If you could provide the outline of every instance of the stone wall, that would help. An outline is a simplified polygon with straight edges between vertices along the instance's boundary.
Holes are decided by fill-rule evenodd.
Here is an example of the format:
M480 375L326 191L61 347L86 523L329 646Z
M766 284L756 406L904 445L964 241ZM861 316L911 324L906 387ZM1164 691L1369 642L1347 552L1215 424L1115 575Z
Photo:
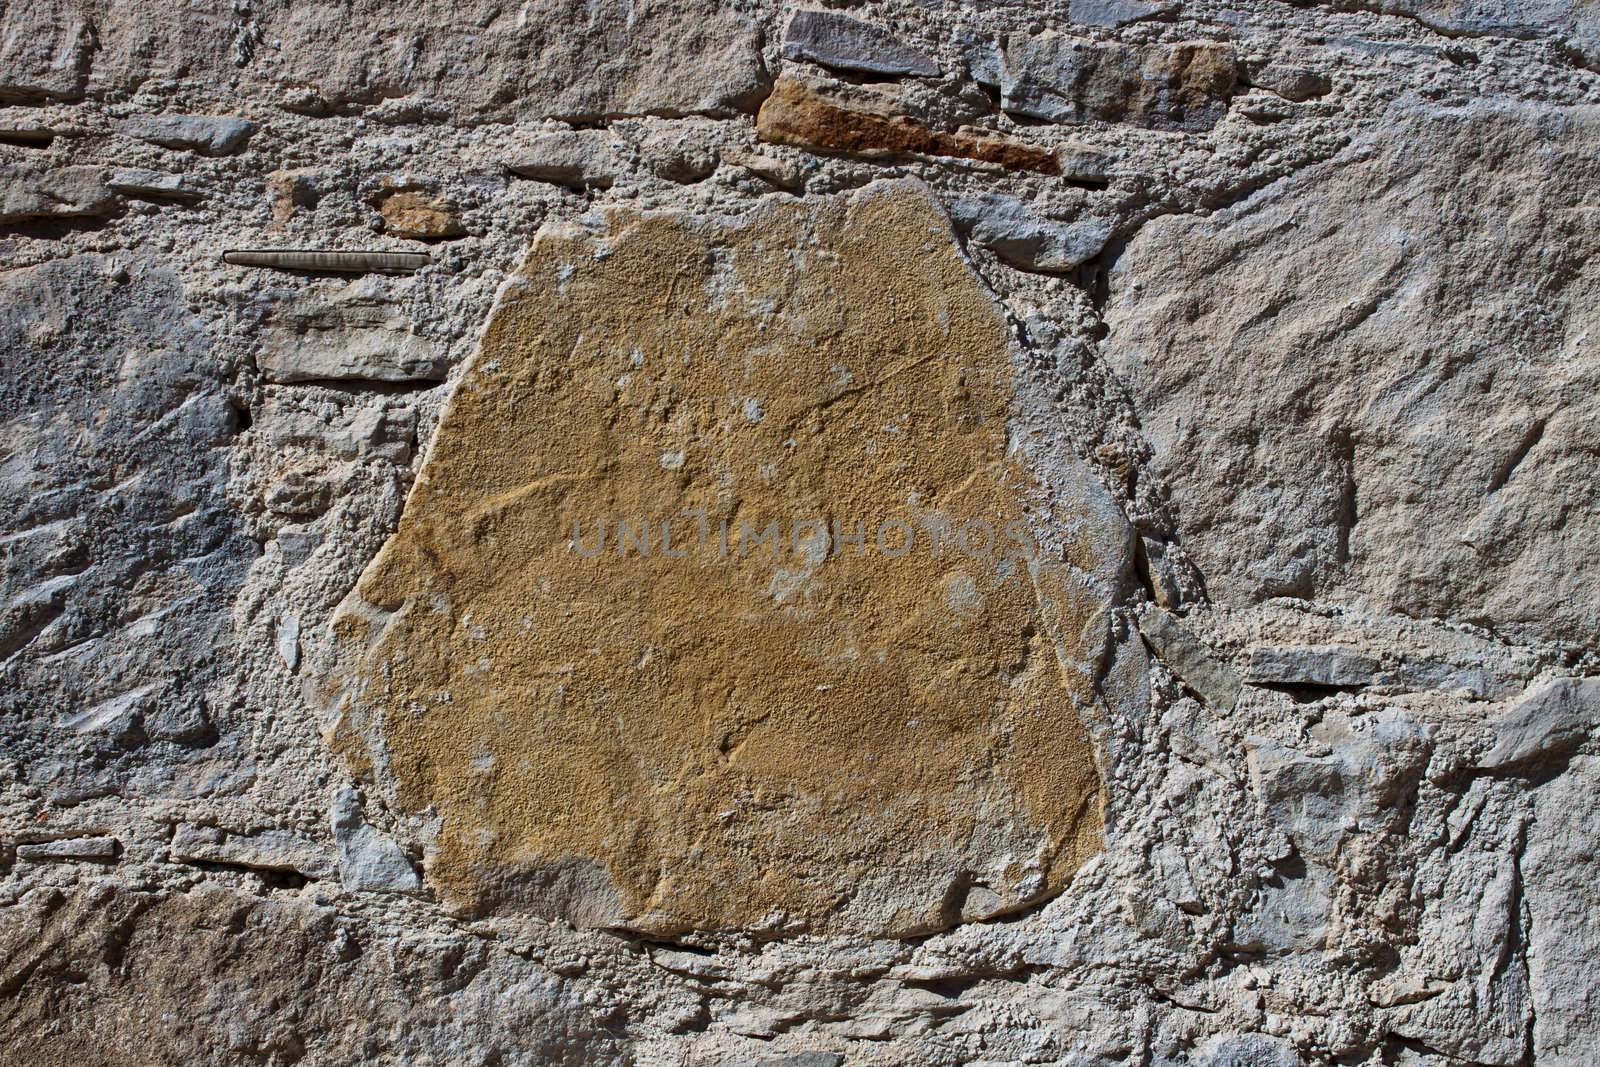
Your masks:
M1589 1064L1599 1058L1600 790L1600 352L1600 7L1580 0L1332 3L1063 0L993 3L585 2L0 0L0 1063L633 1064L649 1067L1085 1064Z

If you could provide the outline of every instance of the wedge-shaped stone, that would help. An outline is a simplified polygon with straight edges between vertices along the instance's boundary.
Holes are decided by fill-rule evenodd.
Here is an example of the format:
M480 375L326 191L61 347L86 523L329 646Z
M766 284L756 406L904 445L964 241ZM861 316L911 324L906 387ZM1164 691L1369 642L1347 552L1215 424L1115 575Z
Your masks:
M342 662L321 667L326 736L393 806L439 820L426 878L457 908L502 908L654 933L727 928L904 935L1001 913L1059 892L1100 842L1101 792L1086 727L1109 634L1106 617L1129 573L1131 533L1119 509L1067 448L1050 398L1055 387L1015 343L1002 312L963 260L947 220L923 186L880 182L854 195L766 204L737 219L616 211L585 226L547 227L503 297L448 409L396 532L333 622Z
M1061 175L1063 166L1055 150L1008 138L964 130L949 131L930 128L909 114L895 95L870 88L822 81L786 74L780 77L758 113L757 132L763 141L811 150L885 160L907 157L947 157L971 159L1002 166L1009 170Z

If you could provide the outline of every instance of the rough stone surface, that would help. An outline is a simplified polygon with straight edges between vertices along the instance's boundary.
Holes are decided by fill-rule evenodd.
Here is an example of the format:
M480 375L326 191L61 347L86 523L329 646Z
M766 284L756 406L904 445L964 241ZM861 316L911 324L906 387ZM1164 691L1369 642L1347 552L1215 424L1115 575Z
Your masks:
M1589 494L1600 367L1593 357L1599 275L1567 235L1593 232L1579 191L1600 178L1594 150L1600 136L1594 109L1531 107L1492 99L1441 109L1404 99L1340 156L1211 219L1162 219L1143 229L1117 263L1108 310L1111 358L1133 393L1190 536L1185 540L1216 594L1241 598L1357 594L1412 617L1437 615L1553 638L1585 641L1600 629L1600 571L1586 563L1600 512L1568 504ZM1505 278L1503 265L1525 261L1539 267ZM1418 153L1416 144L1437 145L1442 157ZM1195 269L1211 281L1193 286Z
M929 129L905 113L893 95L856 90L787 74L781 77L758 113L758 130L764 141L878 159L912 156L936 157L945 156L996 164L1009 170L1025 170L1058 175L1062 168L1054 152L1003 137Z
M899 41L887 29L838 12L800 10L789 20L784 37L784 54L787 58L809 60L831 67L870 74L933 76L939 73L938 64L933 58L917 49Z
M123 124L122 131L125 135L166 148L189 151L209 156L230 155L242 150L257 128L253 123L236 117L193 115L156 115L135 117Z
M1017 0L1001 4L636 0L0 1L0 1064L892 1066L1305 1065L1563 1067L1600 1061L1596 511L1598 6L1583 0ZM697 515L665 514L686 497L706 500L708 534L763 509L869 526L903 505L910 478L1003 513L1018 501L1054 550L1035 570L1068 578L1043 607L951 545L943 556L698 559ZM651 556L615 551L621 518L651 521ZM153 118L189 124L177 148L129 135Z
M1018 199L1001 196L989 196L978 200L963 200L951 205L952 218L967 231L973 241L991 250L1005 262L1019 269L1047 273L1066 273L1099 254L1111 235L1111 225L1105 220L1091 219L1073 223L1061 223L1037 217Z
M386 233L396 237L423 240L442 240L462 237L466 233L456 208L449 201L430 196L419 191L401 190L382 198L380 208Z
M332 282L299 290L270 311L258 363L270 381L288 383L321 380L357 380L390 382L442 380L446 369L442 356L428 340L415 334L399 303L389 295L390 286L380 279L365 278L349 283Z
M1096 846L1100 819L1095 768L1076 708L1087 708L1127 553L1126 523L1038 415L1041 401L997 307L959 256L947 220L923 187L888 184L804 210L773 206L735 223L668 215L613 215L599 234L547 229L501 301L396 532L333 625L360 650L327 733L379 778L392 778L398 804L442 819L429 879L447 896L475 909L518 905L575 922L665 933L741 926L905 934L1002 913L1058 891ZM650 315L626 295L640 290L684 294ZM502 577L525 565L528 584Z
M94 218L110 214L116 208L116 197L104 182L98 168L66 167L42 173L10 169L0 170L0 181L5 185L0 191L0 226L36 219L63 218Z
M9 2L0 7L0 103L37 103L54 100L76 100L83 95L95 46L93 26L80 5L69 0L40 0L26 4Z
M967 60L976 80L999 91L1001 107L1013 115L1072 124L1094 121L1123 122L1155 128L1207 128L1221 117L1238 78L1235 58L1229 45L1200 41L1142 49L1048 32L1016 36L983 46Z

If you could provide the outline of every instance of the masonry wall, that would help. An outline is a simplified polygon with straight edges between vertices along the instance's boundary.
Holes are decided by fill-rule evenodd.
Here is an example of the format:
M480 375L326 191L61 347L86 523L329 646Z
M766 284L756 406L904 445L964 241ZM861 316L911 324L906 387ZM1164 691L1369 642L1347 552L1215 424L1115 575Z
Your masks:
M866 2L801 8L763 2L0 2L0 1063L855 1065L1064 1064L1588 1064L1600 1057L1600 868L1600 561L1600 266L1600 9L1589 3ZM779 544L741 545L776 521Z

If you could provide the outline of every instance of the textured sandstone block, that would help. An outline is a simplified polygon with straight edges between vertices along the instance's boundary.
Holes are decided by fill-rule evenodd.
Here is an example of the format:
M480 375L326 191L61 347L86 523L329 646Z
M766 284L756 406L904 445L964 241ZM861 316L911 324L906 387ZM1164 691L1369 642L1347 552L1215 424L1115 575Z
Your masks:
M1006 138L962 131L953 132L931 129L907 115L892 96L867 90L826 84L787 74L780 77L758 113L757 132L764 141L814 150L881 159L909 156L941 156L972 159L1004 166L1007 170L1030 171L1053 175L1061 173L1061 164L1054 151Z
M1084 723L1108 637L1104 616L1129 570L1131 534L1122 515L1062 441L1048 374L1028 364L997 305L970 271L930 193L913 183L879 183L854 196L769 204L736 220L617 210L592 228L547 228L502 300L444 418L400 525L334 620L346 661L330 673L327 736L403 810L438 814L428 881L456 906L511 909L651 932L734 928L907 934L1001 913L1059 891L1100 840L1100 788Z
M456 208L446 200L413 190L400 190L384 197L379 208L384 221L384 232L396 237L426 240L443 240L464 236L466 232Z

